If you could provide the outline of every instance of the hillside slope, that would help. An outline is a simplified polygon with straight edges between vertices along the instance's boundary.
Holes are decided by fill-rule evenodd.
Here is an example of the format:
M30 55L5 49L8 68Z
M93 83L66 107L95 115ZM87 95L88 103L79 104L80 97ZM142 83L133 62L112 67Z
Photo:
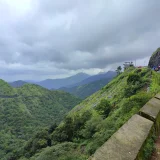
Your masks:
M49 126L53 123L59 123L68 111L70 111L74 106L81 101L77 98L76 98L68 93L65 93L61 91L52 91L48 90L36 85L26 84L22 87L16 89L9 86L7 82L0 80L0 154L1 160L5 160L11 155L9 154L15 153L15 150L23 146L23 145L35 132L39 131L45 127Z
M141 107L160 89L159 85L159 76L153 74L151 78L151 70L147 68L139 69L130 68L114 79L108 84L100 90L83 101L69 112L67 116L59 126L54 128L50 133L42 132L32 138L21 150L17 155L16 158L20 160L24 159L27 160L78 160L86 160L99 147L114 133L134 114L138 112ZM47 147L43 147L39 148L33 147L35 143L39 143L39 141L46 141L47 137L51 137L51 145ZM150 86L150 92L148 92L148 86ZM39 134L41 137L37 138Z
M99 90L112 80L113 77L108 77L110 78L104 78L90 83L78 86L68 88L64 87L59 90L63 90L64 91L72 94L83 99L84 99L89 96L93 94L94 93Z

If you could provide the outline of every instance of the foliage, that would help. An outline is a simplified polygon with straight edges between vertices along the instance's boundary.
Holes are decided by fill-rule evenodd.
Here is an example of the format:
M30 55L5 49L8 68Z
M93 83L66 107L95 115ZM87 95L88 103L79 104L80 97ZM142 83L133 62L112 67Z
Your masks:
M155 139L155 135L153 135L149 138L148 138L146 142L142 152L143 154L143 155L142 159L145 160L149 159L150 158L152 153L155 148L154 145Z
M152 71L152 79L151 88L151 92L153 92L155 94L159 92L160 92L160 74L156 72Z
M0 126L0 156L2 160L11 157L15 157L16 153L20 151L18 150L24 145L26 141L30 139L34 133L41 130L45 127L51 126L54 122L59 123L68 111L72 109L72 108L81 101L77 98L76 98L68 93L65 93L61 91L50 91L39 86L27 84L20 88L15 89L10 86L2 80L0 80ZM35 143L33 148L34 152L41 148L46 147L46 142L42 139L33 141L37 143Z
M52 140L55 142L59 142L72 141L74 137L75 138L77 138L81 135L79 135L79 130L81 130L84 126L87 120L89 120L91 116L91 112L89 111L87 111L80 115L76 114L73 117L69 116L66 117L63 124L61 125L53 132L52 136Z
M50 137L47 130L42 130L44 131L40 131L37 133L36 134L33 138L29 140L25 146L23 151L23 155L24 155L28 158L30 157L40 149L44 148L48 146L49 146L49 142L51 146L50 140L51 142Z
M77 144L70 142L64 142L66 143L62 143L55 146L49 147L46 148L43 152L39 153L30 159L31 160L83 160L87 159L87 157L76 150L77 146Z
M88 139L92 138L92 137L98 130L100 126L98 126L102 123L103 119L101 116L95 116L97 117L92 117L91 119L86 122L84 129L81 129L80 134L84 139Z
M124 94L125 97L129 97L137 93L139 90L145 88L143 87L147 88L149 86L150 82L150 72L152 72L148 69L144 69L142 70L136 69L135 71L130 73L127 79L127 84L129 84L125 87Z
M99 104L95 107L95 111L96 109L98 113L106 118L109 114L111 112L111 108L112 109L110 104L108 100L104 99L102 99Z
M136 85L134 84L139 83L141 82L140 75L136 73L130 73L127 79L127 83L130 84Z
M121 72L122 70L122 69L121 65L120 67L119 65L116 70L118 76Z

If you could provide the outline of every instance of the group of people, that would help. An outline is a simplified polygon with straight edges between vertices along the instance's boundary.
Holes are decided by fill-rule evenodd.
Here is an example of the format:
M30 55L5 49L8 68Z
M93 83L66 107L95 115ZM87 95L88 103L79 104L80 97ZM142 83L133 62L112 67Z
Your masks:
M158 71L160 71L160 65L157 67L153 67L153 70L157 72Z

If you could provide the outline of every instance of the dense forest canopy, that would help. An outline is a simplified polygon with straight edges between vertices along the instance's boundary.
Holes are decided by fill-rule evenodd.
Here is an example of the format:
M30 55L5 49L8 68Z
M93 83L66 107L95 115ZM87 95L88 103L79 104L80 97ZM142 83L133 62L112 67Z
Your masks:
M0 157L9 157L10 154L15 152L18 149L23 146L26 141L30 138L37 132L42 130L43 128L51 126L54 123L58 124L63 119L67 112L71 110L74 106L80 102L81 100L67 93L60 91L52 91L48 90L36 85L26 84L23 87L15 89L10 86L2 80L0 80L0 142Z

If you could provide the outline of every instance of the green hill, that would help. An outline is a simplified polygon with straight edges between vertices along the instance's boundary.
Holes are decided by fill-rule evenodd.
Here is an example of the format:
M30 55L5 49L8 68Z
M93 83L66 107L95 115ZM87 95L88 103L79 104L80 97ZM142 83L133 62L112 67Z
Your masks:
M57 127L54 125L51 126L49 131L46 129L34 135L18 153L13 156L15 159L24 160L86 160L89 156L93 154L98 147L99 147L129 119L133 114L137 113L142 106L152 97L160 90L160 75L151 71L150 69L146 68L138 69L130 68L115 78L108 84L100 90L83 101L71 110L60 125ZM49 139L50 144L47 144Z
M112 77L110 78L106 78L99 80L97 80L97 81L82 85L78 86L76 86L68 88L61 88L61 90L68 92L74 95L83 99L84 99L89 96L91 95L102 88L103 87L110 81L114 78Z
M23 87L15 89L10 86L2 80L0 80L0 154L1 160L6 160L11 154L15 154L16 150L23 146L26 141L35 133L42 130L43 128L48 127L53 123L57 123L57 124L61 121L68 111L70 111L74 106L80 102L80 100L69 94L61 91L51 91L43 88L37 85L25 84Z

